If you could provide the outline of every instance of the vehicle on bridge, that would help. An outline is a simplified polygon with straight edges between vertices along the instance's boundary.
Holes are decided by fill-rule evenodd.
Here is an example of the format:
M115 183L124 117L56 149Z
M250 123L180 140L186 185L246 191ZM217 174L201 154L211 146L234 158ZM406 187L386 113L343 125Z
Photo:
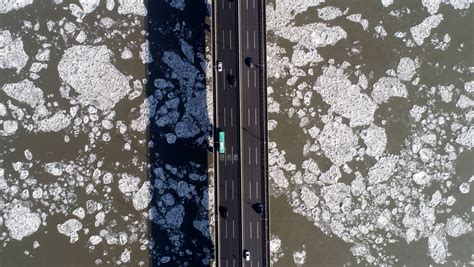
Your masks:
M244 256L243 254L245 261L250 261L250 251L248 250L244 250Z
M217 61L217 68L218 72L222 72L223 68L223 63L221 61Z
M250 57L246 57L245 62L248 66L248 67L253 68L254 68L255 64L254 66L253 59Z
M237 82L235 76L231 74L228 74L227 76L227 80L232 87L236 87L237 86Z
M219 152L220 154L224 154L225 152L225 135L224 131L220 131L219 134Z

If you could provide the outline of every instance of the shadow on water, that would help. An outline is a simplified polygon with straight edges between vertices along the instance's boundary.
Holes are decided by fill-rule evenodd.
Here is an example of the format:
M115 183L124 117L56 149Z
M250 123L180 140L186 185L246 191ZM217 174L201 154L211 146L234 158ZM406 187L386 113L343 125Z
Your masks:
M147 4L148 8L148 40L153 61L147 65L147 96L153 96L157 101L156 105L150 105L149 151L150 171L150 181L154 188L152 204L149 209L150 219L150 243L150 266L208 266L214 256L214 249L210 233L208 197L209 178L207 174L209 150L207 140L212 132L211 121L207 114L206 93L206 64L205 51L206 31L209 35L210 26L206 22L210 15L206 0L186 0L184 9L173 7L170 0L149 0Z

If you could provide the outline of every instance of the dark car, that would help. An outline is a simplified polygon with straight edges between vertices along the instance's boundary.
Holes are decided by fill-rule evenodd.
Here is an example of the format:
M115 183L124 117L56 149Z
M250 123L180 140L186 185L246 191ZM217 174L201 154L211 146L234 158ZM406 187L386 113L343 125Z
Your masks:
M227 77L227 79L229 83L232 87L236 87L237 85L236 79L235 76L231 75L233 74L228 74Z
M251 57L247 57L245 60L245 62L250 68L254 68L254 66L253 59Z
M228 216L228 212L227 208L223 207L224 206L219 206L219 213L223 218L227 218Z
M255 203L253 206L254 209L257 213L262 214L264 212L264 208L262 203Z

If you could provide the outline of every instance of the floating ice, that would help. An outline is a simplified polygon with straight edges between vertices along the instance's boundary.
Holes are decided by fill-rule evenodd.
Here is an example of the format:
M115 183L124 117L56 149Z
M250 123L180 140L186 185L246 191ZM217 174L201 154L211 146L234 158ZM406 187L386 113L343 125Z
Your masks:
M422 171L419 172L414 174L413 175L412 177L414 182L419 185L426 185L431 179L431 178L426 172Z
M124 194L138 191L138 185L140 182L140 178L124 173L121 176L121 177L118 182L119 190Z
M335 121L325 125L318 138L321 148L324 152L325 156L329 158L336 166L340 166L349 161L355 156L357 152L356 148L357 146L358 140L357 136L353 133L351 129L345 125L339 122Z
M472 228L470 223L465 221L461 218L456 216L451 216L453 217L448 218L446 224L446 233L451 236L454 237L458 237L472 231Z
M18 73L27 64L28 60L28 56L25 51L23 47L23 41L19 38L13 40L10 31L6 30L0 30L0 69L16 69ZM1 2L6 0L0 0L0 14L2 9L6 3L1 4Z
M24 7L33 3L33 0L0 0L0 14L4 14L9 12L12 11L20 9Z
M373 116L377 106L368 96L360 92L360 88L356 85L353 86L345 73L343 68L338 69L331 65L323 69L323 75L318 77L313 89L321 94L323 101L331 105L334 111L349 119L350 121L350 126L352 127L370 124L373 120Z
M147 9L144 4L142 0L118 0L119 5L118 9L118 13L121 14L133 14L141 16L146 16L147 14Z
M374 84L372 93L371 94L372 97L377 104L382 104L380 103L386 102L392 97L399 97L406 98L408 95L405 85L400 82L397 78L391 77L382 77Z
M332 20L338 17L343 15L343 13L339 8L332 6L327 6L317 10L318 16L320 18L324 20Z
M49 118L44 119L37 122L38 130L44 132L58 132L66 128L70 125L72 119L71 119L70 115L67 114L63 111L59 111Z
M105 46L75 46L65 51L59 63L58 68L59 75L61 79L75 89L78 94L77 100L84 106L93 105L99 109L104 110L113 108L120 100L126 96L131 89L129 83L129 78L118 71L111 62L112 52Z
M415 74L416 72L417 65L414 60L411 59L406 57L402 57L404 58L401 58L397 67L397 74L399 79L405 81L410 81Z
M62 224L58 224L57 227L59 233L67 236L70 237L70 241L71 243L75 243L78 239L78 234L77 232L82 229L82 223L80 222L76 219L69 219Z
M367 147L366 152L366 154L372 157L381 157L385 149L387 142L387 137L385 131L385 129L375 125L371 125L368 129L363 130L361 133L361 137L364 141Z
M150 183L151 182L148 181L144 182L140 189L134 194L132 202L135 209L137 210L141 210L146 208L151 200L152 197L151 192Z
M306 260L306 251L304 250L301 251L296 251L293 253L293 257L294 263L298 266L303 266Z
M438 27L438 26L443 19L443 15L441 14L437 14L439 15L434 15L427 18L421 23L415 26L410 28L410 31L415 42L419 46L423 44L425 38L429 37L432 29Z
M41 219L39 214L31 212L29 208L24 206L20 204L15 204L5 211L5 225L8 229L9 233L12 238L21 241L25 237L29 236L37 231L41 223Z

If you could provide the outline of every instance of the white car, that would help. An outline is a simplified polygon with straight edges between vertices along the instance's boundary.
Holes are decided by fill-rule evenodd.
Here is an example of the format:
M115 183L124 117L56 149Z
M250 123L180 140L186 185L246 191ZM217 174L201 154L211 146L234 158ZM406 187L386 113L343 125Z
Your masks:
M250 261L250 252L248 250L244 250L244 257L245 261Z
M217 68L218 72L222 72L223 68L223 65L221 61L218 61L217 64Z

